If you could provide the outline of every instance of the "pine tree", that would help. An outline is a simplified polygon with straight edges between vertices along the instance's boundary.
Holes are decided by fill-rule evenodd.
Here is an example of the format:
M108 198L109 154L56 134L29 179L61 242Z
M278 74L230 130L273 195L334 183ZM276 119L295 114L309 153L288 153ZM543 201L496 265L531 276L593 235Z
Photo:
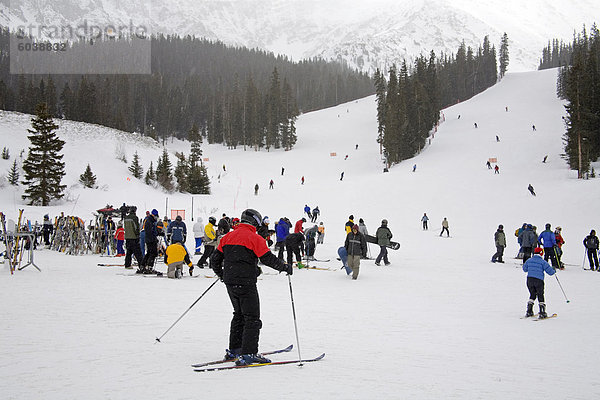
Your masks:
M505 31L501 39L500 52L499 50L500 79L503 78L507 70L509 63L509 49L508 36Z
M384 75L377 68L374 78L376 94L377 108L378 134L377 141L380 145L380 153L382 149L383 138L385 123L385 112L386 108L385 104L386 100L386 83Z
M202 135L200 135L199 129L197 125L194 123L188 134L188 139L191 143L190 162L196 163L201 162L202 152L201 146L202 142Z
M187 191L192 194L210 194L210 181L206 169L203 165L195 164L188 160L189 164L189 174L187 178Z
M146 173L144 180L146 185L152 185L153 183L156 179L155 172L153 168L153 163L151 162L149 167Z
M165 148L161 157L159 157L156 170L156 181L164 188L168 191L173 191L173 183L172 179L173 177L171 169L172 169L172 165L169 159L168 153L166 148Z
M174 172L175 177L177 185L177 191L184 192L188 191L188 187L187 178L189 174L190 170L189 164L186 158L183 153L176 152L177 163ZM190 154L190 160L192 157Z
M12 185L17 186L19 182L20 173L19 175L19 169L17 165L17 160L15 159L11 168L8 173L7 178L8 182Z
M92 172L90 165L88 164L83 174L81 175L80 176L79 181L84 187L89 188L94 188L96 183L96 177Z
M23 169L25 173L25 179L22 183L27 187L22 199L29 199L29 204L47 206L51 200L62 198L66 185L61 185L61 181L65 174L65 164L61 161L64 155L60 154L65 142L59 139L55 132L58 128L49 113L45 103L39 103L36 108L36 115L32 120L32 129L28 129L31 145L26 159L23 164Z
M6 147L4 147L2 151L1 158L5 160L8 160L10 157L10 153L8 148Z
M129 170L135 178L140 179L142 178L143 174L143 169L141 165L140 166L139 157L137 151L136 151L133 156L132 164L128 168Z

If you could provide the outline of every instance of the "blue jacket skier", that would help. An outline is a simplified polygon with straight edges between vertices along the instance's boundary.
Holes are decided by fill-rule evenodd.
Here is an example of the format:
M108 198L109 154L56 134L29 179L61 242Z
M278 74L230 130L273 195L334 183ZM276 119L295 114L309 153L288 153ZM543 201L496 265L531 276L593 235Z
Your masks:
M526 261L523 265L523 271L527 273L527 287L530 293L530 295L527 306L526 317L530 317L533 316L533 308L534 302L537 296L539 307L539 319L547 318L545 301L544 298L544 273L551 275L555 275L555 270L542 257L544 250L540 247L536 247L534 250L534 256Z

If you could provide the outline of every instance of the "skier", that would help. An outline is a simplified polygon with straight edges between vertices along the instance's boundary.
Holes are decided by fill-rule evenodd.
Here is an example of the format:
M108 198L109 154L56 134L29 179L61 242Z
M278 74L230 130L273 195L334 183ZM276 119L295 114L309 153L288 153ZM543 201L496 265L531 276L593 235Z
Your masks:
M297 256L296 257L297 263L299 269L303 268L301 251L304 247L305 236L301 233L292 233L287 236L285 240L285 247L287 251L287 261L288 265L293 266L293 255Z
M496 141L499 142L500 140L499 141L499 137L500 136L496 135Z
M542 162L545 163L546 163L548 156L549 155L545 155Z
M313 209L312 213L311 222L316 222L320 214L320 211L318 206L317 206Z
M200 255L201 253L202 238L204 234L204 227L203 220L201 217L197 217L197 221L193 226L193 230L195 241L195 255Z
M287 217L282 217L278 222L275 227L276 235L276 240L275 249L279 249L278 256L279 260L283 260L284 256L285 246L285 240L289 234L289 230L292 226L291 223Z
M599 240L596 235L596 231L592 229L589 235L584 239L583 243L586 249L588 259L590 266L590 270L595 271L593 270L600 271L598 262L598 258L597 253L599 245Z
M45 246L50 246L50 237L53 231L53 225L49 218L49 214L45 214L43 218L43 227L42 229L44 241Z
M497 251L492 257L491 262L494 263L496 262L503 263L505 262L502 259L505 246L506 248L506 239L502 224L500 224L497 230L494 235L495 244Z
M283 177L284 173L285 168L283 166L281 169L281 174Z
M273 189L274 187L274 183L273 179L271 179L269 185L269 189Z
M340 181L342 181L344 177L344 172L343 171L341 172Z
M381 259L383 259L385 266L390 265L390 262L388 260L388 254L387 247L390 243L390 241L393 236L391 232L388 227L388 223L387 219L383 219L380 226L376 232L377 243L380 247L380 252L375 261L375 265L380 266Z
M499 174L499 166L496 164L494 168L494 172L495 174Z
M345 155L344 161L345 160L349 159L348 158L348 155Z
M140 236L139 234L140 240L140 248L142 256L143 257L145 257L145 224L146 218L150 215L150 211L146 210L146 216L142 221L140 228Z
M523 253L523 264L530 258L532 253L532 249L537 246L537 235L534 233L532 224L527 224L526 228L523 230L519 236Z
M444 231L446 231L447 235L448 238L449 236L449 224L446 217L445 216L442 222L442 230L439 236L441 237Z
M154 208L151 213L145 219L143 224L144 226L145 237L146 253L142 262L142 264L136 272L139 273L149 274L156 273L158 276L163 274L154 270L154 265L155 259L158 255L158 244L157 229L158 211Z
M324 243L324 239L325 229L323 222L321 221L319 224L318 231L317 244L322 244Z
M124 230L122 221L119 221L116 232L115 231L114 237L117 243L117 252L116 257L125 256L125 251L123 247L124 242L125 238L125 230Z
M363 219L359 217L359 221L358 225L359 227L359 231L366 239L366 235L368 235L368 230L366 225ZM369 244L367 241L367 251L369 257L370 255L370 251ZM367 255L366 257L365 255L364 259L368 259Z
M416 172L417 166L415 163L413 166L412 172Z
M428 223L429 219L425 212L423 216L421 219L422 224L423 228L423 230L428 230Z
M183 222L181 215L177 215L174 221L169 224L167 229L167 233L170 238L170 243L174 243L178 242L183 243L184 247L186 242L187 234L187 228L185 222Z
M313 226L305 231L306 243L306 252L307 260L313 260L315 259L314 255L316 247L315 242L318 230L318 229L317 225L313 225Z
M538 238L538 242L543 245L544 251L544 260L547 261L550 257L553 268L559 268L558 260L556 258L556 254L555 250L556 244L556 237L554 233L551 229L551 224L546 222L545 227L545 231L541 232Z
M230 224L230 220L229 217L227 217L225 213L224 214L223 212L222 217L219 221L216 234L219 236L222 236L229 232L231 228Z
M561 232L562 228L559 226L557 226L554 231L556 243L557 259L560 270L564 269L564 264L561 260L563 252L562 250L562 246L565 242L563 237L562 236Z
M535 125L532 125L532 130L535 131L536 131L536 129Z
M359 274L360 262L361 257L366 257L367 253L366 238L359 231L359 227L355 224L352 228L351 232L347 234L344 246L348 255L348 259L347 261L348 265L352 270L352 279L356 280Z
M350 214L349 219L345 224L345 230L346 234L349 234L351 232L352 228L354 225L354 216Z
M528 188L529 192L534 196L536 196L536 194L532 185L530 184L529 183Z
M125 243L126 251L124 264L126 269L132 269L131 263L133 254L138 264L138 267L143 270L144 269L143 258L140 247L140 229L139 220L136 214L137 209L135 206L131 206L128 214L124 217Z
M208 223L204 229L204 235L203 239L204 245L204 252L200 259L198 260L197 265L199 268L203 268L208 265L207 261L213 252L216 245L217 233L216 235L215 229L216 217L211 216ZM192 275L193 271L193 267L190 267L189 274Z
M304 212L309 218L312 216L311 212L311 208L306 204L305 203Z
M474 124L474 128L478 128L478 126L476 122Z
M167 277L181 279L183 274L182 269L184 264L188 265L189 268L193 270L193 264L187 251L182 242L175 241L165 249L164 262L168 267Z
M486 163L486 166L489 168L487 169L492 169L492 167L490 162L489 159Z
M305 180L304 176L302 176L301 179L301 185L303 185Z
M306 218L303 217L296 222L294 228L294 233L296 233L301 232L299 233L304 233L303 227L303 223L306 222Z
M549 275L555 275L555 270L547 262L543 260L541 256L545 250L537 246L534 251L534 256L525 263L523 265L523 271L527 273L527 287L530 293L530 296L527 305L526 317L530 317L533 316L533 308L536 297L537 297L539 305L539 319L547 318L545 301L544 296L544 272Z
M229 347L226 351L225 359L237 358L236 365L247 365L257 363L267 363L271 361L258 353L259 336L261 327L259 297L256 284L260 270L257 265L259 259L263 264L281 272L285 272L290 276L293 272L292 266L284 263L272 254L266 245L265 240L256 233L256 228L262 224L262 217L258 211L251 209L247 209L242 213L240 227L222 238L212 258L212 267L216 275L225 283L233 308L233 316L230 327L229 342Z
M259 187L258 183L256 183L254 189L254 194L257 195L258 195Z
M523 258L522 239L521 233L527 228L527 223L523 223L522 227L515 230L515 235L517 239L519 245L519 249L518 253L516 257L517 259L521 259Z

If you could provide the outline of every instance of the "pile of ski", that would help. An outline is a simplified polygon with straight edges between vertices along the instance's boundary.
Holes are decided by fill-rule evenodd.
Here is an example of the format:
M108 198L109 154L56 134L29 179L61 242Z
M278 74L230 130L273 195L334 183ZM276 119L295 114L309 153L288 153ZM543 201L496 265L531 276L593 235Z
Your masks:
M247 368L260 367L272 365L299 364L318 361L324 358L325 352L317 357L309 359L301 359L279 361L275 361L267 363L262 363L246 365L219 365L229 362L235 361L235 359L228 359L195 364L192 365L195 372L205 372ZM270 355L292 351L293 345L286 347L287 348L261 353L263 355Z

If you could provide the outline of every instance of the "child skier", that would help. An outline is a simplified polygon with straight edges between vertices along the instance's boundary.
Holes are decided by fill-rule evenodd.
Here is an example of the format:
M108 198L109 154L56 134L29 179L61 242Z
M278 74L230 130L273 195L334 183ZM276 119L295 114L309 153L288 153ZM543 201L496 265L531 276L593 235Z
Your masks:
M530 293L530 295L527 306L526 317L530 317L533 316L533 308L536 297L537 297L539 305L539 319L547 318L546 307L544 299L544 271L549 275L554 275L555 271L549 263L542 259L542 257L544 250L540 247L536 247L534 250L534 256L526 261L523 266L523 271L528 273L527 278L527 287Z

